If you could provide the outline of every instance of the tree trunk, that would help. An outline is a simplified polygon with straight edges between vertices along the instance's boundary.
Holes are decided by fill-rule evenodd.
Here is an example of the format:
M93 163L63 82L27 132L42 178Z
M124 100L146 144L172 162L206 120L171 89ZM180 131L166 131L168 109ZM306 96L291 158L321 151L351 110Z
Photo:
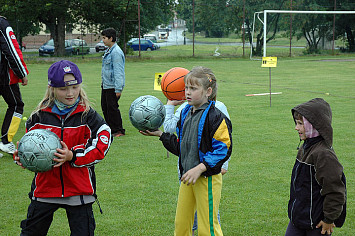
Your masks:
M349 48L348 48L350 52L354 52L355 50L355 41L354 36L350 27L347 25L345 28L346 33L347 35L347 39L349 46Z
M65 23L66 23L64 14L62 15L60 15L57 19L57 21L55 25L55 30L54 34L55 34L54 40L55 52L55 56L65 56Z

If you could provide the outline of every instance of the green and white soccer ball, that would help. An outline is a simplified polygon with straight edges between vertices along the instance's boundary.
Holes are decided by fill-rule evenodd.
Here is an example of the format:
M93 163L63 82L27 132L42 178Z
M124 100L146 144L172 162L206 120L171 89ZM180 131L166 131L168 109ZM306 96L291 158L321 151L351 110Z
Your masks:
M129 117L131 122L134 127L141 131L150 130L150 131L157 130L163 123L165 118L166 112L164 105L159 99L153 96L149 95L145 95L140 97L133 101L130 107L129 112Z
M53 168L54 165L58 164L57 162L53 161L54 155L57 151L55 150L58 148L63 148L57 135L52 132L48 130L42 129L36 129L28 132L22 137L19 143L18 148L18 155L23 166L27 169L34 172L45 172Z

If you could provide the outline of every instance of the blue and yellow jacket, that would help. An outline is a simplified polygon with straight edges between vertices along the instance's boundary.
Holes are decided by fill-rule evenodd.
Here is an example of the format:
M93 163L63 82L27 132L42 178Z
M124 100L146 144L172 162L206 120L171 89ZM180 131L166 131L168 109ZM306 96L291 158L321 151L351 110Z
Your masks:
M232 150L232 125L230 120L219 110L215 106L215 102L210 101L208 106L205 110L199 122L198 133L198 143L200 163L203 163L207 169L202 175L207 177L221 173L221 168L224 162L227 161L231 154ZM185 119L192 106L188 104L182 111L177 126L177 135L164 132L160 138L165 148L172 153L180 157L180 141L182 138L182 132ZM184 172L180 160L179 161L179 169L181 174Z

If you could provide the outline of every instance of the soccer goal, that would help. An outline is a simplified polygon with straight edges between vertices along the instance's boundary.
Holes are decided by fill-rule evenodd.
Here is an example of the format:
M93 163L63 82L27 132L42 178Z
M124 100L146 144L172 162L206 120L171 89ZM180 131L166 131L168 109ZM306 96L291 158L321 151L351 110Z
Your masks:
M267 36L266 38L267 30L267 14L279 14L277 13L284 14L332 14L330 15L339 14L355 14L355 11L302 11L282 10L263 10L265 11L255 12L254 15L253 23L252 36L252 45L254 45L254 41L253 43L254 38L255 22L257 16L258 20L262 23L263 27L263 57L267 56L266 44ZM251 45L250 50L251 48L250 59L253 60L252 56L252 53L253 49ZM263 20L261 19L260 18L260 14L263 14ZM262 60L260 59L255 59L258 60Z

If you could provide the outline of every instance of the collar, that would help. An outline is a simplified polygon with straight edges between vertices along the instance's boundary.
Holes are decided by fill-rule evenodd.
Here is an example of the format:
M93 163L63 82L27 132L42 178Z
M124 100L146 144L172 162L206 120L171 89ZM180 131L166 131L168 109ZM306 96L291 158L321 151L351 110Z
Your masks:
M306 139L303 144L303 148L306 149L307 149L317 143L325 139L321 136L316 136L318 137L310 138Z

